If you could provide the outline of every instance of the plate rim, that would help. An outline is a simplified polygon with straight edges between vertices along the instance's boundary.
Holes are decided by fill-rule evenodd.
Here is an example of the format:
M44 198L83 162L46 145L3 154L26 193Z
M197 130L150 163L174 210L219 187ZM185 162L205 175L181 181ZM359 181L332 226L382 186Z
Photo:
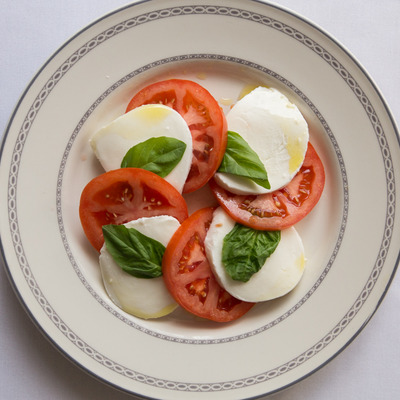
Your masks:
M313 28L318 30L322 35L328 37L332 43L340 48L351 60L361 72L363 76L367 78L372 86L373 90L378 96L392 125L395 136L400 146L400 140L399 133L396 122L388 105L380 90L368 73L358 60L337 40L322 28L297 13L282 6L265 1L257 0L246 0L249 2L257 3L275 8L303 22L305 22ZM76 38L93 26L98 24L113 15L130 8L138 6L144 3L162 3L158 0L142 0L137 2L125 5L106 14L87 25L69 39L52 54L33 77L23 92L14 109L11 115L2 138L0 149L0 161L2 160L3 153L9 132L20 106L31 87L43 71L62 50ZM113 387L121 389L118 385L99 376L91 370L88 369L59 346L35 318L25 301L23 296L13 278L12 273L7 261L2 239L0 236L0 256L4 265L6 273L10 281L14 291L29 316L42 333L59 351L76 365L92 376ZM388 291L399 266L400 258L400 251L399 251L396 262L384 291L371 314L364 323L350 339L346 342L344 346L322 364L304 376L293 382L272 392L262 394L262 396L280 391L295 384L313 374L328 363L339 354L353 341L369 322L379 307ZM143 395L132 391L132 393L143 397ZM123 391L129 391L123 387ZM252 398L258 398L258 396Z

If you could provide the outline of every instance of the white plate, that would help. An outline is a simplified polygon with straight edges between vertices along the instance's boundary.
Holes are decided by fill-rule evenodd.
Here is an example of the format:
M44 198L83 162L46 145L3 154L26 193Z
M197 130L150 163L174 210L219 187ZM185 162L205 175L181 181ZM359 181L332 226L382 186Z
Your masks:
M369 77L346 51L324 32L298 16L271 5L255 1L157 1L153 0L126 7L101 19L78 34L54 55L30 84L11 119L1 150L1 249L11 281L29 313L54 344L79 365L101 379L128 392L161 399L226 399L254 397L277 391L309 375L339 353L360 331L375 311L387 290L398 263L400 236L396 194L399 190L400 153L398 133L387 106ZM183 77L197 81L210 90L225 108L248 84L261 83L278 87L298 104L310 124L312 141L324 162L327 175L326 187L320 203L298 227L306 249L308 261L306 273L299 286L283 299L258 305L239 321L222 326L192 318L181 311L157 321L143 321L123 313L110 302L101 283L96 255L82 233L77 212L80 193L87 182L101 171L90 151L87 140L94 129L122 113L132 93L149 82L166 77Z

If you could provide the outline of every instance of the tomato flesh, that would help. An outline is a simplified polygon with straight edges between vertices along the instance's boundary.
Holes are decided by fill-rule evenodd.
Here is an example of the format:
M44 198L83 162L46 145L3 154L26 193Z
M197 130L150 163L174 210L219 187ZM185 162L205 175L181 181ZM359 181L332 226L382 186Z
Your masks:
M309 143L305 158L302 166L300 170L289 184L282 188L270 193L258 195L236 195L222 188L212 179L209 184L211 189L218 202L233 219L242 224L258 230L279 230L288 228L301 220L312 210L319 200L324 188L325 180L325 172L321 161L313 146Z
M95 249L99 252L104 242L102 230L102 225L113 224L123 224L142 217L150 217L160 215L169 215L175 217L179 222L183 222L188 215L186 202L177 190L162 178L152 172L136 168L123 168L110 171L96 177L86 185L81 195L79 211L82 227L88 239Z
M145 104L163 104L176 110L185 120L192 134L193 154L191 167L182 193L193 192L206 184L215 173L221 162L225 151L227 139L227 123L223 112L214 98L206 89L194 82L180 79L171 79L165 81L157 82L146 87L140 91L132 98L127 107L126 112Z
M233 297L220 286L213 274L205 253L204 242L208 229L212 220L214 208L209 207L198 210L187 219L174 234L167 247L163 259L163 276L167 287L173 297L183 308L200 317L219 322L225 322L232 321L242 316L252 308L254 303L244 302Z

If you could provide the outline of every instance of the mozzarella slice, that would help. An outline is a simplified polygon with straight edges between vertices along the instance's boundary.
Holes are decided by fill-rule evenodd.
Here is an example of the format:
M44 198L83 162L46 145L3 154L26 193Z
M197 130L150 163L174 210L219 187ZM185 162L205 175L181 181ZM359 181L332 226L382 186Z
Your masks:
M96 156L105 170L107 171L119 168L125 155L130 148L148 139L163 136L175 138L182 141L186 144L186 149L182 158L177 166L164 178L170 183L181 193L190 168L192 159L192 137L187 124L181 115L171 108L160 104L150 104L138 107L119 117L98 131L94 135L90 140L91 146Z
M263 87L258 87L238 101L227 115L228 130L238 133L258 155L266 169L271 188L266 190L249 179L226 173L218 173L214 176L218 184L228 191L238 194L258 194L267 193L278 189L288 184L299 170L304 160L309 138L308 125L298 108L276 89Z
M144 319L157 318L168 314L175 310L177 304L169 293L164 283L162 276L157 278L147 279L137 278L122 270L114 260L104 244L100 254L100 267L105 288L112 301L120 308L128 313ZM142 218L129 222L124 225L128 228L134 228L141 233L158 241L166 247L170 239L180 224L175 218L168 216L156 216L148 218Z
M297 285L303 274L305 263L304 249L301 238L293 227L281 231L281 240L273 254L267 259L263 267L256 273L252 276L248 282L235 281L227 274L222 262L222 250L224 237L232 230L235 225L235 221L228 216L222 208L218 208L214 213L213 219L205 240L205 247L208 260L215 276L220 285L233 296L243 301L258 302L269 300L285 295Z

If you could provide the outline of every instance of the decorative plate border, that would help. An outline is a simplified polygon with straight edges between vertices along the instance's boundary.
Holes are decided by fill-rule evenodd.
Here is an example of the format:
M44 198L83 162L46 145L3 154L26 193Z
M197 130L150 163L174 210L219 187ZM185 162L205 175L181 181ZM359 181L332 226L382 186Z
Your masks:
M362 307L376 283L385 262L393 231L396 198L393 165L387 140L379 119L371 103L357 82L338 60L316 42L299 31L281 22L261 14L241 9L217 6L202 6L194 5L160 9L129 19L113 26L89 41L66 60L56 71L39 93L26 115L15 144L10 169L8 184L8 209L9 225L14 248L22 272L34 296L52 321L68 339L88 355L109 369L139 382L165 389L193 392L210 392L237 389L267 381L283 374L302 364L324 348L341 333ZM197 384L169 381L152 377L127 369L100 354L75 335L55 313L38 286L33 275L25 255L20 235L16 205L18 173L24 145L32 124L43 103L53 88L75 63L95 47L111 37L127 29L158 19L193 14L216 15L244 19L275 29L293 38L319 55L338 73L351 89L366 111L378 140L384 162L387 191L387 200L385 228L379 252L369 279L355 302L347 313L329 333L310 349L285 364L261 374L235 381L207 384ZM346 173L342 169L342 176ZM345 184L345 191L349 190ZM340 157L339 162L344 163ZM345 198L346 204L349 198Z

